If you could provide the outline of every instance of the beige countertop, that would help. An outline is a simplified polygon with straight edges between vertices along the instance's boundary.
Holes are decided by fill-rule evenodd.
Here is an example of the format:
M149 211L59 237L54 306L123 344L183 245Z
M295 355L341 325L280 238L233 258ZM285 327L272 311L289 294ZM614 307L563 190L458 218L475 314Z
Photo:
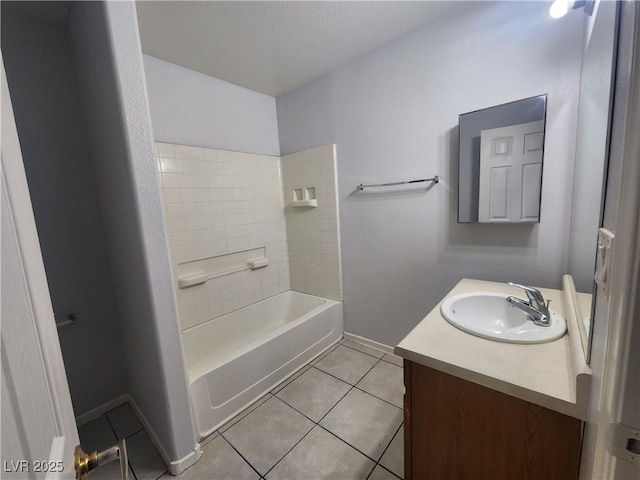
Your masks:
M548 343L529 345L503 343L485 339L463 332L447 322L440 312L441 302L395 347L394 353L406 359L573 417L585 420L590 384L590 370L584 359L577 321L577 315L572 310L570 296L562 291L539 288L545 298L551 300L550 308L562 315L567 322L567 332L562 338ZM499 283L468 279L462 279L445 298L458 294L482 291L508 294L522 297L522 289ZM564 289L568 288L570 276L563 278Z

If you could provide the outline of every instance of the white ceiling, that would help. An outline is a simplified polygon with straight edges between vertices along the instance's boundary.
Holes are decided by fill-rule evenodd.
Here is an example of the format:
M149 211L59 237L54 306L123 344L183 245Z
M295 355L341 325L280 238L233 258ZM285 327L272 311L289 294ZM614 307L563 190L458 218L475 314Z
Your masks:
M223 1L196 2L186 1L138 1L137 8L142 46L144 53L229 82L247 88L273 96L278 96L330 72L340 65L443 16L448 15L467 6L468 2L450 1L344 1L336 2L314 1L261 1L257 2Z

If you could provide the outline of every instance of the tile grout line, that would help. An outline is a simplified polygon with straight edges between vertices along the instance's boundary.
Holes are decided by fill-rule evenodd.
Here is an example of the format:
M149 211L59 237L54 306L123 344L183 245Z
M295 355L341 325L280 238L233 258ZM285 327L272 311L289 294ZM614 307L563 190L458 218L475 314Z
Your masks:
M356 384L352 384L334 375L319 368L314 365L311 367L318 370L323 373L324 373L349 385L368 395L370 395L386 403L402 410L402 408L380 397L357 386L372 369L381 361L384 361L380 358L379 361L374 364L367 372L367 373L356 382ZM390 363L389 361L385 363ZM401 366L397 368L402 368Z
M356 386L383 358L371 355L338 342L320 356L312 360L304 366L308 368L287 383L275 393L272 393L276 387L270 391L266 396L270 396L276 398L310 421L314 425L263 475L236 449L220 430L217 430L219 434L261 478L265 478L274 468L286 458L297 445L303 441L316 426L320 428L373 462L373 467L367 478L372 474L379 462L375 460L348 442L319 424L354 388L388 404L396 408L399 408L389 402L361 389ZM294 382L307 372L310 368L314 368L320 372L324 373L344 383L350 387L347 391L322 417L319 421L315 421L302 412L279 397L277 394ZM311 364L311 362L317 363L335 351L341 345L353 350L376 359L376 361L358 381L354 385L348 382L320 369ZM227 431L262 405L271 399L267 399L259 404L236 422L224 430ZM381 459L402 426L404 422L402 422L380 456Z
M304 365L298 372L291 377L293 378L288 378L280 384L275 387L268 392L262 397L254 402L252 409L246 412L246 414L239 418L233 423L223 430L226 432L263 404L269 400L268 398L261 402L259 401L263 398L271 396L277 397L278 393L302 376L306 371L313 367L310 362L316 362L327 356L337 348L341 344L337 342L331 346L324 352ZM226 423L214 431L218 433L218 435L222 435L224 432L219 430L226 425ZM345 383L351 386L352 385L348 383L343 380L339 379ZM214 439L208 440L205 444ZM282 400L279 396L277 399ZM213 433L209 435L210 438L213 434ZM274 390L279 389L276 391Z
M219 436L241 457L243 461L245 461L250 467L253 471L255 471L259 478L263 478L263 475L262 475L253 466L241 453L238 449L236 449L234 445L221 433Z
M113 411L120 407L115 407L104 414L117 442L119 441L116 433L110 418L109 419L108 413ZM134 477L134 480L137 480L137 475L136 475L130 460L127 451L127 466L131 471ZM125 441L128 438L141 431L144 430L144 425L141 430L139 430L133 434L128 437L125 437ZM161 476L165 474L169 470L163 472ZM135 416L135 411L134 414ZM137 414L136 417L137 419Z
M403 420L393 436L392 436L391 440L387 446L384 450L377 463L382 467L390 471L390 470L385 467L384 465L380 464L381 459L382 459L389 448L391 444L396 437L398 435L404 424L404 418Z
M320 422L344 399L353 389L357 389L360 391L373 396L374 398L378 398L378 397L362 390L356 387L357 383L359 383L367 374L371 372L376 365L383 360L379 359L356 383L356 385L351 385L351 387L347 393L324 415L318 423L318 426L322 428L326 431L333 435L340 440L373 461L377 466L379 459L377 461L370 457L366 454L348 442L332 432L320 425ZM380 459L392 441L396 434L394 434L388 444L385 448L383 452L380 456ZM379 399L391 405L396 408L399 408L394 405L389 403L382 399ZM404 422L401 422L400 428ZM398 429L395 433L397 434ZM317 369L321 371L323 370ZM334 375L328 374L332 376ZM363 353L365 352L360 352ZM333 377L336 378L338 377ZM349 382L344 382L347 383ZM375 470L375 465L374 468Z
M307 432L303 435L304 436L292 446L274 465L264 474L264 478L287 456L299 443L303 441L316 426L319 426L312 421L314 424L312 428ZM293 407L292 407L289 405L291 408L295 408ZM282 402L285 403L286 405L286 402ZM307 418L309 417L304 416Z
M270 399L265 397L275 396L270 392L264 395L257 400L247 408L252 408L246 414L239 418L233 423L223 430L227 431L238 423L242 420L247 416L269 400ZM220 429L224 427L228 422L224 422L226 423L214 431L221 435L223 433ZM237 415L243 414L246 409L241 412ZM267 398L263 401L259 401L263 399L263 398ZM228 421L232 421L235 417L234 417Z
M350 347L350 346L343 343L344 344L339 344L341 345L352 350L365 354L374 358L378 358L376 359L381 360L387 353L381 350L376 349L373 347L368 347L377 350L383 353L383 357L378 357L376 356L356 348ZM358 343L359 342L351 341L354 343ZM365 344L361 344L359 345L363 345ZM389 363L391 362L386 362Z
M359 452L374 462L374 469L377 462L353 446L343 439L334 434L325 428L319 423L344 399L349 392L353 390L355 386L341 379L337 379L350 386L349 390L340 398L318 422L310 418L302 412L276 395L273 395L285 404L311 421L315 425L297 442L265 473L265 477L306 437L316 426L321 428L352 448ZM324 358L334 351L338 347L336 346L321 358ZM363 379L379 361L380 359L364 374ZM309 363L308 366L321 372L326 373L319 369ZM292 384L297 378L291 382ZM335 345L340 345L339 343ZM329 374L330 376L334 376ZM393 436L391 440L393 440Z
M318 370L342 381L346 383L351 386L351 387L339 401L322 417L318 423L324 419L348 394L362 378L363 378L379 363L379 359L376 363L374 363L370 369L354 384L350 384L349 382L345 382L345 381L318 368L316 369ZM316 368L315 366L312 368Z
M376 466L372 471L367 478L367 480L371 479L371 475L375 469L378 466L386 472L387 472L394 477L393 478L400 480L402 480L402 478L397 476L397 475L389 470L378 462L377 461Z

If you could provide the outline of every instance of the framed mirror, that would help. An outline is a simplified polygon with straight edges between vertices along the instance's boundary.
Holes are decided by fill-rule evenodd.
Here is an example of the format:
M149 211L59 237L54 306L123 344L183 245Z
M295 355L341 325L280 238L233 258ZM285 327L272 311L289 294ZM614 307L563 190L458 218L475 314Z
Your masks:
M619 6L617 2L599 2L598 7L592 16L585 18L584 49L580 79L576 149L568 255L568 273L572 276L577 294L576 299L579 310L579 327L586 360L590 362L595 302L597 288L593 280L599 227L603 225L604 195L607 177L612 105L613 99L612 90L616 59L617 20Z
M459 170L458 223L487 223L506 224L539 223L543 162L547 95L541 95L459 115Z

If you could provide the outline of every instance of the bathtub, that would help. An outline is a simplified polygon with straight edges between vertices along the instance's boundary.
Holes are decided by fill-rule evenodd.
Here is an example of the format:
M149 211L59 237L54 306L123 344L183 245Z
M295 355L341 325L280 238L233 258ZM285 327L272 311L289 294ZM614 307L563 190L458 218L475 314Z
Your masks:
M320 353L340 339L343 333L343 303L293 291L288 291L183 331L182 337L189 380L189 386L198 435L202 438L208 435L241 410L299 369Z

